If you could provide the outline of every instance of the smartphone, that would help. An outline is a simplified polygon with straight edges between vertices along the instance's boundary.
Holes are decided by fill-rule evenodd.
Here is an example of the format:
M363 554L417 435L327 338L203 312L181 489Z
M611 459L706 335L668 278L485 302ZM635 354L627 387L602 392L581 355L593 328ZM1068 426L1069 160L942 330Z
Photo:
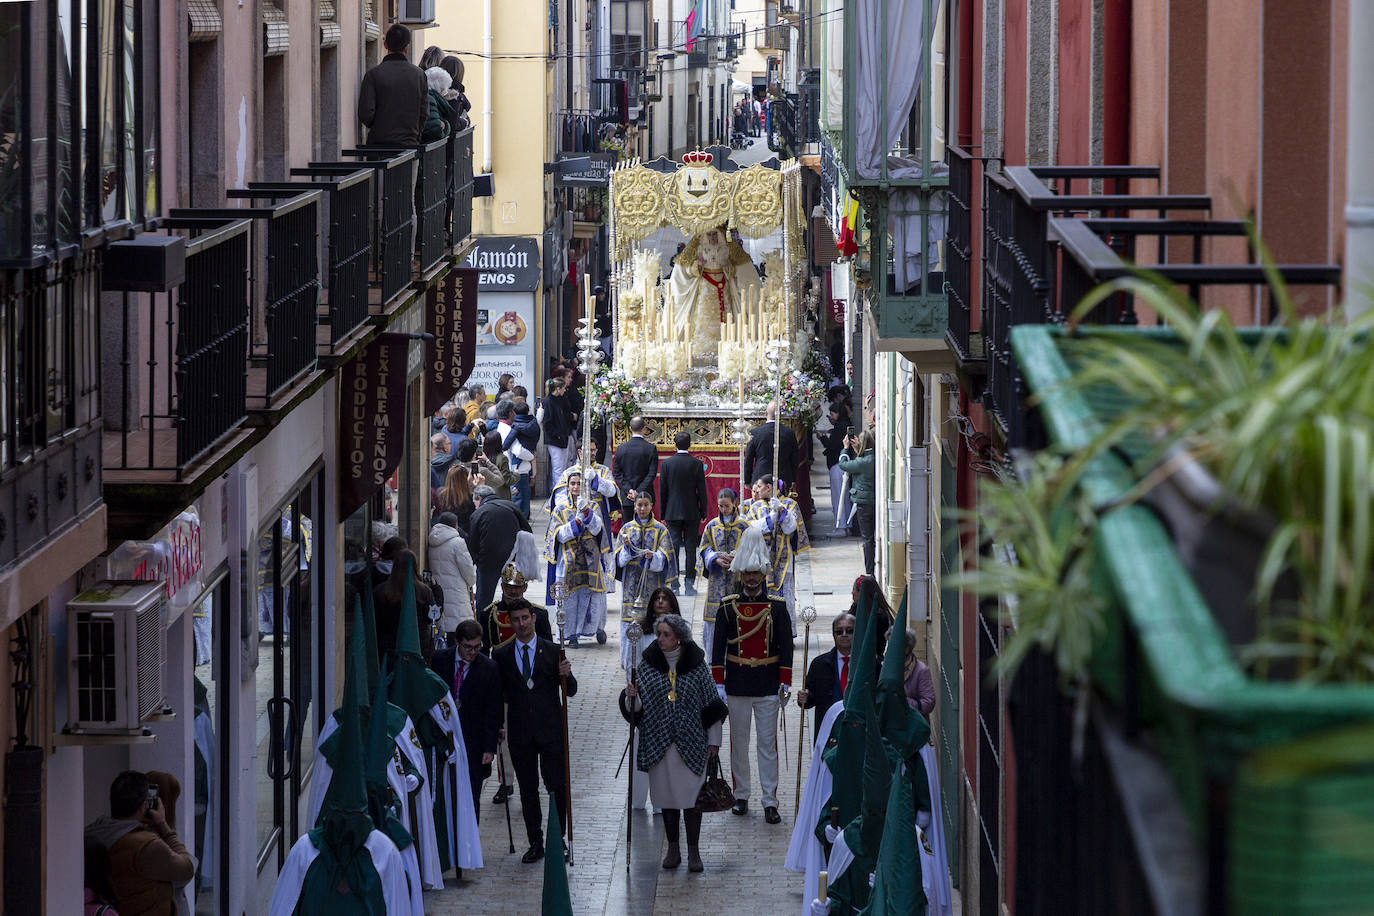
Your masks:
M157 786L149 785L147 792L147 810L156 810L159 806L159 790Z
M855 434L854 426L849 426L847 428L846 437L853 438Z

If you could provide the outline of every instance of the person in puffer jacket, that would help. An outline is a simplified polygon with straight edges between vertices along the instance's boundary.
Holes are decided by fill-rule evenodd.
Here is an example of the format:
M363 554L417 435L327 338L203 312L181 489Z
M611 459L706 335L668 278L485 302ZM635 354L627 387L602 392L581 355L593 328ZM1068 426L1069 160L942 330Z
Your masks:
M440 619L440 630L450 638L460 621L474 618L473 595L477 579L476 568L463 536L457 529L457 516L450 512L444 512L439 515L428 536L428 556L429 570L441 586L444 604Z
M442 67L434 66L424 72L429 85L428 97L429 108L421 138L422 142L427 143L446 137L450 131L450 122L453 115L451 103L442 96L451 88L452 78Z

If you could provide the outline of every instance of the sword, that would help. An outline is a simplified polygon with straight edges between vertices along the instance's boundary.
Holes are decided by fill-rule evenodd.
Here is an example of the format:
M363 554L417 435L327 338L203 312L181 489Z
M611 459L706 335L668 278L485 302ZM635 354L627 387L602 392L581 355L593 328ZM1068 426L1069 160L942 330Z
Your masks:
M568 866L574 866L573 842L571 773L567 681L566 677L560 672L560 692L562 712L563 738L563 751L565 774L565 783L563 790L565 797ZM563 644L566 613L563 607L563 600L565 596L565 586L561 582L555 584L556 616L559 629L559 658L560 664L566 657ZM550 802L556 805L557 797Z
M632 853L633 803L634 772L635 768L633 759L628 770L626 820L627 831L626 838L626 872L629 873ZM631 622L626 631L626 638L630 640L632 645L637 644L642 634L641 628L637 620ZM633 700L630 701L630 720L629 741L627 745L627 753L634 743L635 727ZM635 685L634 669L632 667L629 673L631 686Z

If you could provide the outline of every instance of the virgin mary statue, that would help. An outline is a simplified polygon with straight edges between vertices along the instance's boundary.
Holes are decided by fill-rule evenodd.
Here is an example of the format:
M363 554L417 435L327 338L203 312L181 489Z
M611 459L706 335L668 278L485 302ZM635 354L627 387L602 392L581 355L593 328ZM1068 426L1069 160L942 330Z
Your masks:
M706 231L693 238L676 258L669 282L674 326L692 328L691 349L693 367L715 368L722 325L726 315L739 314L746 289L751 287L761 289L759 278L748 255L737 241L731 240L724 229L719 228Z

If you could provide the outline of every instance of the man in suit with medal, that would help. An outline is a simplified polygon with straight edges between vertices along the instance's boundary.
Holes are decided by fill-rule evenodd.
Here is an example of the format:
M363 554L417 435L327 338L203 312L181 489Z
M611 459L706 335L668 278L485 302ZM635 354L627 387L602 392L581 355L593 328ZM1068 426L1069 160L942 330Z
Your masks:
M712 674L729 710L732 773L736 799L733 814L746 815L751 790L749 760L750 727L753 722L758 734L757 761L766 823L780 823L777 798L778 776L777 724L780 707L790 691L794 642L786 603L778 596L769 594L764 586L768 555L761 526L752 524L743 534L731 566L736 575L737 591L723 598L716 617L711 658Z
M533 608L519 605L509 613L515 631L512 639L494 651L502 694L507 706L507 741L516 775L524 820L530 845L522 860L526 864L540 861L544 854L539 778L542 772L545 787L553 795L563 826L568 823L566 781L564 766L565 735L563 725L560 680L565 680L568 697L577 694L577 684L568 661L561 657L556 643L536 635Z
M835 647L814 659L805 675L804 688L797 693L797 704L804 709L814 709L815 726L812 735L819 739L822 721L830 706L841 701L847 687L855 625L855 617L848 613L842 613L833 620L832 631Z

